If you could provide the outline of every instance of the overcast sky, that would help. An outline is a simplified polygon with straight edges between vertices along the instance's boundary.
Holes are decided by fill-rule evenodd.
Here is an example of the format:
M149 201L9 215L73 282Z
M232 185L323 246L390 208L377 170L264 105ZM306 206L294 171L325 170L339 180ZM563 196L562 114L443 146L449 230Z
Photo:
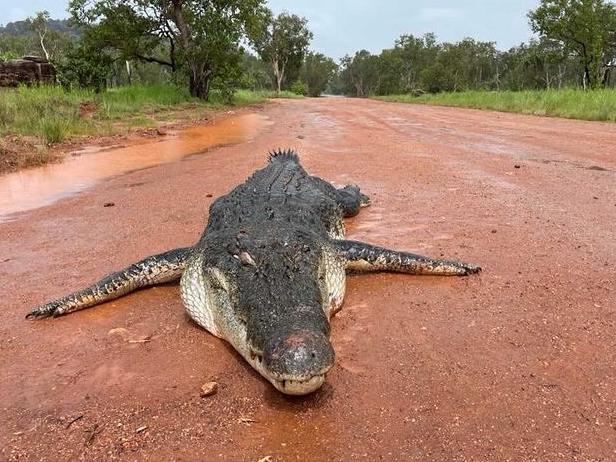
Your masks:
M498 48L505 49L528 39L531 35L525 13L538 5L538 0L374 0L269 0L270 6L275 13L286 10L308 18L310 28L314 34L312 49L338 59L347 54L351 54L360 49L367 49L374 53L393 46L395 39L405 32L418 35L433 31L442 41L456 41L468 36L481 40L497 42ZM68 16L65 11L68 0L0 0L0 24L22 19L40 10L47 9L55 19Z

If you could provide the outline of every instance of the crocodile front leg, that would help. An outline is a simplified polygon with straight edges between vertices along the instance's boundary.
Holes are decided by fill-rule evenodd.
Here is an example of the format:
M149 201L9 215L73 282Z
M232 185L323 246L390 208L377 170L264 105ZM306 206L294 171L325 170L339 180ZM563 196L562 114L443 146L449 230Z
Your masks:
M36 308L27 315L26 319L39 318L51 316L55 317L103 303L120 297L141 288L158 284L179 280L184 270L187 261L194 248L190 247L171 250L161 254L151 256L124 269L109 275L89 287L43 305Z
M449 260L433 259L411 253L391 250L361 242L348 240L339 240L334 242L346 259L346 269L354 271L387 271L426 275L462 276L480 272L481 268L475 265Z

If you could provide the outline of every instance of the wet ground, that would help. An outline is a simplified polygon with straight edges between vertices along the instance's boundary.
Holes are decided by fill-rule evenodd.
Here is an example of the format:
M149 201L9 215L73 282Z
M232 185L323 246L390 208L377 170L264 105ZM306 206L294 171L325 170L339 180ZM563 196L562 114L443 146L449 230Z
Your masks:
M53 204L14 216L12 221L0 224L0 298L4 313L0 333L0 460L215 460L244 461L335 460L495 460L616 460L616 125L465 110L342 99L305 100L273 102L261 112L260 134L229 146L108 179ZM209 204L264 163L269 148L297 147L308 170L338 184L357 182L372 198L373 205L347 223L349 237L431 255L462 259L484 266L480 277L442 278L379 274L350 277L345 305L333 321L333 340L338 360L321 391L300 400L282 396L250 369L229 346L198 328L184 314L176 285L146 290L105 305L54 320L27 322L22 318L32 306L82 286L145 255L193 243L201 232ZM204 398L198 396L202 383L218 381L218 394Z
M218 146L232 144L251 139L265 126L269 123L266 118L256 113L246 114L227 114L212 123L181 130L165 132L159 131L161 138L154 140L141 140L125 146L90 146L70 153L63 163L49 165L0 176L0 221L10 220L15 213L40 207L79 192L107 178L125 173L179 160L192 154L201 153Z

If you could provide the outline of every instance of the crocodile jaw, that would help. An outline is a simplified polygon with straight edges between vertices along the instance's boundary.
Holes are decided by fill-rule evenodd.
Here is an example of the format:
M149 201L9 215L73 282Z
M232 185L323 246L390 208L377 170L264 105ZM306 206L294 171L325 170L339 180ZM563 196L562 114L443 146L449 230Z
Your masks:
M280 377L265 368L260 354L255 353L255 349L251 347L247 339L246 325L237 319L228 305L230 302L227 296L229 285L225 277L221 272L214 270L209 272L208 277L204 277L202 270L202 260L198 255L188 263L181 281L181 294L189 316L198 324L212 334L229 342L244 359L279 391L288 395L307 395L319 389L325 381L325 374L331 367L311 377Z
M328 366L326 370L307 378L305 377L281 377L267 370L263 365L261 356L254 353L251 347L247 346L248 353L246 356L243 352L244 348L239 347L233 344L237 351L245 358L248 363L266 379L279 391L284 394L298 396L306 395L314 392L320 388L325 381L326 374L332 366Z
M269 379L276 389L285 394L299 396L309 394L319 389L323 384L325 380L325 374L320 374L305 380L283 380Z

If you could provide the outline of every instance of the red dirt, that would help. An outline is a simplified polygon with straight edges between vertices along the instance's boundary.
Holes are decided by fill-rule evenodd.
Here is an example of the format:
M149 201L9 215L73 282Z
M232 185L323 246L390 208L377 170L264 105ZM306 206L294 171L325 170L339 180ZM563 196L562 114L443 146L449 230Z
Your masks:
M11 460L201 460L256 461L268 455L273 461L306 460L616 460L616 125L456 109L392 104L365 100L313 99L272 103L262 112L274 122L253 140L108 180L81 194L0 224L0 295L4 314L0 334L0 364L3 378L0 391L0 458ZM461 259L482 265L485 272L474 278L443 278L385 274L350 277L344 307L334 320L332 334L337 360L322 390L301 400L284 397L253 371L231 348L190 322L184 313L176 285L149 289L105 305L53 320L27 322L22 318L32 306L84 285L145 255L193 243L201 232L208 205L265 163L267 149L280 146L297 147L308 170L338 184L357 182L374 203L347 224L350 237L427 254ZM217 381L218 394L200 398L200 385Z

